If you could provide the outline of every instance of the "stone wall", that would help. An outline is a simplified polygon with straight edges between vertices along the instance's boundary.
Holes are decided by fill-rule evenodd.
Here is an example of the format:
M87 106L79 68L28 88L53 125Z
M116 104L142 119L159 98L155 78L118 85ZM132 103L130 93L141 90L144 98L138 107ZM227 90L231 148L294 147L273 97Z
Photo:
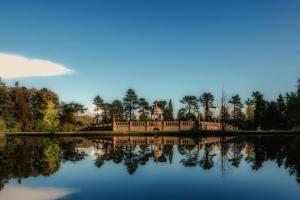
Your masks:
M218 123L216 122L200 122L200 124L196 121L149 121L145 122L141 121L128 121L126 122L118 122L98 124L93 124L89 126L89 130L110 130L120 132L138 132L161 131L190 131L194 130L217 131L221 131L223 127L225 131L230 131L239 130L235 127L231 125Z

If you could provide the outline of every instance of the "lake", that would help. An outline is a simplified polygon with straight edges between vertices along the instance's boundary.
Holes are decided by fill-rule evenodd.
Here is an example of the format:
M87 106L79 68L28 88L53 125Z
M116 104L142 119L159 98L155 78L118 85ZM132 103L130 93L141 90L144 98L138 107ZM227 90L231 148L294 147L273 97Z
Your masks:
M300 200L300 136L250 136L228 137L200 137L146 136L120 136L115 137L13 137L0 139L0 199L6 200L29 199L61 199L65 200L94 199L173 199L257 199Z

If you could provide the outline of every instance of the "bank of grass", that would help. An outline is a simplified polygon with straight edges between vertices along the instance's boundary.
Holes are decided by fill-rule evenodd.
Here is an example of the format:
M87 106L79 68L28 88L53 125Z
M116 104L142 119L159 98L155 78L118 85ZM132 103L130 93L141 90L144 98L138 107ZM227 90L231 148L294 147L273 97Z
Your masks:
M9 136L47 136L70 137L74 137L97 136L206 136L204 137L213 136L232 136L255 135L259 136L262 135L300 135L300 131L295 131L289 130L291 131L282 130L260 131L254 131L240 130L238 131L225 132L215 131L205 131L197 132L199 131L176 132L173 131L169 132L160 132L156 131L142 132L127 132L105 131L95 131L73 132L57 132L53 133L45 132L10 132L0 133L0 137Z

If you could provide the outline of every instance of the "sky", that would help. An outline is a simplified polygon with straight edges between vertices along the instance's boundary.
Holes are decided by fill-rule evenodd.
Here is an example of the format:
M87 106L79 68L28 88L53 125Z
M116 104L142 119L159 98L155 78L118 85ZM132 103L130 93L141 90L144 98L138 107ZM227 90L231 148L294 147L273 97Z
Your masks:
M50 88L60 96L61 101L77 101L87 106L91 105L94 96L99 95L106 101L123 98L128 88L133 88L140 97L144 97L150 101L158 99L172 99L177 109L181 106L179 100L185 95L199 95L205 91L211 91L218 100L223 87L228 96L239 93L245 101L254 90L260 90L267 99L274 99L280 93L295 90L296 82L300 75L300 1L284 0L242 0L214 1L138 0L82 1L76 0L28 1L1 0L0 9L0 74L6 81L8 85L13 85L16 80L26 87Z

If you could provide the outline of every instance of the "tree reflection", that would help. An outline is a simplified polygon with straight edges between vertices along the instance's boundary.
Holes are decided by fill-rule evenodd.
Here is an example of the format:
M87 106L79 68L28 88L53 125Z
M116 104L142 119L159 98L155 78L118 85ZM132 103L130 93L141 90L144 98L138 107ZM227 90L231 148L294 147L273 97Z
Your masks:
M299 184L300 182L300 137L295 136L293 137L269 137L265 136L255 137L223 137L218 140L203 140L200 138L194 139L190 139L191 144L171 144L165 145L161 143L155 144L123 144L113 143L112 138L108 138L106 141L94 143L87 139L75 138L9 138L0 140L0 189L2 189L9 179L16 178L21 183L24 178L31 177L35 177L40 175L49 176L58 171L62 162L71 162L75 163L83 159L87 154L83 151L88 147L92 147L95 151L95 167L100 168L107 162L124 166L129 174L135 174L139 167L142 167L150 163L162 164L160 163L178 164L173 161L174 153L179 159L179 163L187 168L194 167L200 167L205 170L210 170L215 166L220 166L223 175L229 173L229 169L233 170L239 167L242 162L248 164L254 172L261 169L266 161L273 161L277 166L288 170L290 174L296 177Z
M83 157L78 155L74 146L72 150L67 144L69 143L63 140L65 139L47 138L17 138L13 139L0 139L0 187L2 190L4 185L10 178L17 178L19 183L22 183L22 179L32 176L34 177L40 175L48 176L54 174L59 168L63 158L66 162L69 158L71 161L83 159ZM66 145L68 148L66 149ZM62 156L67 155L69 156Z
M214 164L213 158L217 155L214 153L212 153L213 148L212 144L206 144L204 148L204 155L203 155L201 160L200 161L200 166L205 170L211 170L209 169L213 168Z

